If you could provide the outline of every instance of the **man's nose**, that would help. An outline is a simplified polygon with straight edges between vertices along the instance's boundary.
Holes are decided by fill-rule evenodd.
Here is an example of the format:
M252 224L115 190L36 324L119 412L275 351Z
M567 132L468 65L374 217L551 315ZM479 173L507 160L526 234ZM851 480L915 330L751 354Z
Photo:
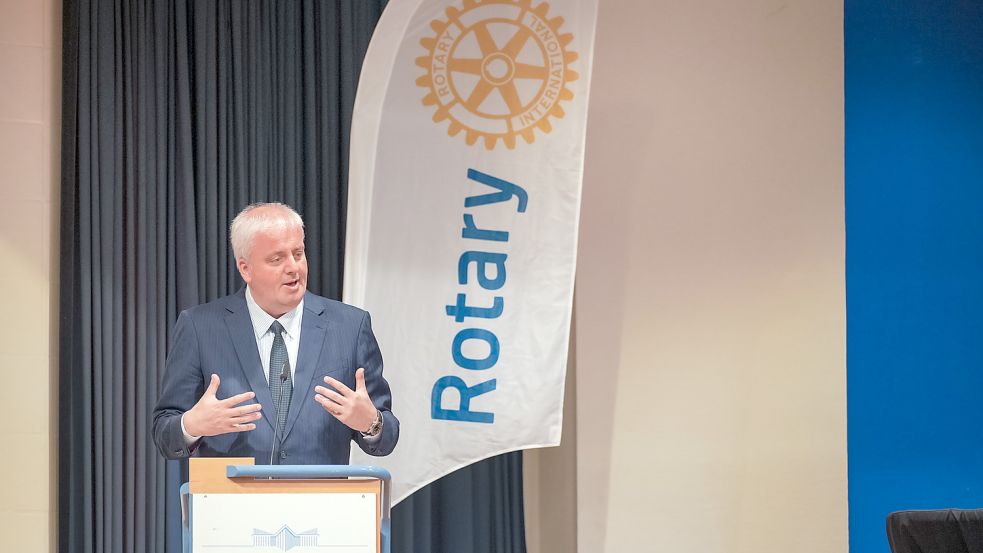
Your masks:
M285 267L288 273L294 273L298 271L299 263L297 259L293 256L288 256L287 263Z

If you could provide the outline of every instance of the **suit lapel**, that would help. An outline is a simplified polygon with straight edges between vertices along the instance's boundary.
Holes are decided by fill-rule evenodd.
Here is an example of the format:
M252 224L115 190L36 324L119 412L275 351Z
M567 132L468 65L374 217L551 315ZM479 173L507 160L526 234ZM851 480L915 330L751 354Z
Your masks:
M263 372L252 324L245 301L244 294L241 292L235 296L235 301L228 303L226 308L229 312L225 320L242 370L258 402L262 405L263 418L273 428L275 413L272 397L267 380Z
M294 377L294 392L291 400L283 436L288 436L301 410L309 403L315 403L309 393L314 375L324 346L329 324L324 314L324 304L321 298L309 293L305 297L304 311L301 326L301 333L297 364Z

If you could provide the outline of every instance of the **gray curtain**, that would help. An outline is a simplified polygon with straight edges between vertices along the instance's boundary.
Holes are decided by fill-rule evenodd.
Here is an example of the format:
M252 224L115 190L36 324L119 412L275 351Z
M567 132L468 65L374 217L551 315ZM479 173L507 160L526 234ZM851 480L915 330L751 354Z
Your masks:
M394 553L522 553L526 552L522 486L522 453L510 453L473 464L448 475L416 492L398 505L393 514Z
M59 550L65 552L180 552L178 492L185 466L160 459L151 443L149 417L157 396L171 329L179 310L225 295L241 286L225 237L230 219L248 202L279 199L296 207L306 221L311 290L329 297L340 298L344 238L348 139L356 80L371 33L385 3L381 0L239 1L64 0L63 64L59 464ZM521 459L516 455L493 459L457 474L471 486L463 499L458 482L446 478L397 508L395 551L525 551L522 529ZM456 523L461 516L472 518L466 527Z

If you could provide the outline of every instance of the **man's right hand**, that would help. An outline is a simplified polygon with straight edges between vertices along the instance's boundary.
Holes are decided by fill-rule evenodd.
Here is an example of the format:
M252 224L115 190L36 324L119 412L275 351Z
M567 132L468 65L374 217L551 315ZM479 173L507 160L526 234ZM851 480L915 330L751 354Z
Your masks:
M185 413L183 417L184 428L188 434L195 436L213 436L226 433L248 431L254 430L257 426L251 422L258 420L262 417L260 411L262 407L259 403L240 406L236 405L254 398L255 392L246 392L219 401L216 395L220 382L219 375L212 374L210 384L195 406Z

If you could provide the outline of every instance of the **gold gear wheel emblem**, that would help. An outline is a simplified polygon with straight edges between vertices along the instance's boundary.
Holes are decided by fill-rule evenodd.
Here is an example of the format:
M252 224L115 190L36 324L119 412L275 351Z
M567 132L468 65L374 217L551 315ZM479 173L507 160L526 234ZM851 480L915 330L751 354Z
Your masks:
M547 134L553 130L548 117L562 118L565 114L559 102L572 100L574 94L565 86L579 77L568 66L578 58L577 53L565 49L574 36L560 33L563 17L548 18L549 5L544 2L532 7L531 0L464 0L463 9L449 7L445 10L447 21L435 20L430 24L436 36L421 39L420 44L428 51L427 55L417 58L416 63L427 71L415 83L429 90L422 102L427 106L436 106L433 122L449 119L448 135L455 136L464 130L466 144L473 145L483 136L486 149L492 150L500 139L510 150L516 146L516 136L521 135L528 144L535 141L535 127Z

